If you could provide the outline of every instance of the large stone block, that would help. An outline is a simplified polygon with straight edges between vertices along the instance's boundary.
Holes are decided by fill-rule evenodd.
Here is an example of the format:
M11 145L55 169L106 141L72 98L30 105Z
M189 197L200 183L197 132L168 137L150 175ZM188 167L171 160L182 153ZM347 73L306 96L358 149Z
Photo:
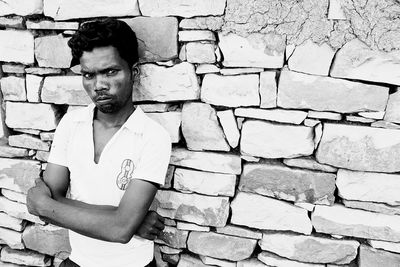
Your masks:
M80 18L101 17L106 16L115 17L132 16L136 16L140 15L138 7L137 0L106 0L101 1L91 0L87 1L73 0L44 0L44 12L45 16L51 17L57 20L66 20Z
M268 109L246 108L238 108L234 110L237 117L241 117L258 119L270 121L286 123L299 125L305 120L307 116L307 112L295 110L275 109Z
M0 227L2 227L14 230L15 231L20 232L24 229L25 225L25 222L21 219L16 218L11 216L6 213L2 212L0 212ZM3 193L3 190L0 191ZM1 236L0 238L1 240Z
M15 202L8 199L2 196L0 196L0 211L8 214L11 216L21 219L27 220L35 223L44 224L44 222L37 216L33 215L29 213L26 205L24 204Z
M157 211L161 216L195 223L200 225L221 227L225 225L229 214L229 201L228 197L215 197L192 194L186 194L170 191L159 190L156 195L154 203L157 207Z
M211 43L190 42L186 44L186 57L188 62L193 63L204 64L208 63L211 64L215 62L216 60L215 49L215 45L212 43Z
M262 239L259 243L261 249L269 251L286 258L302 262L317 263L324 263L345 264L349 263L356 258L358 250L360 244L356 241L346 240L338 240L318 237L280 233L264 233Z
M70 38L64 38L62 34L57 35L37 37L35 40L35 57L40 67L63 68L69 68L71 63L72 57L71 51L67 43Z
M26 248L45 254L53 256L57 256L62 258L67 256L71 253L71 248L69 242L68 234L68 230L63 228L48 224L50 225L45 226L37 225L32 225L26 228L23 233L22 238Z
M182 248L186 248L186 242L188 238L189 232L190 231L178 230L177 228L169 226L165 226L163 230L158 236L155 242L161 244L167 245L169 246L177 249Z
M243 172L240 179L239 190L246 192L250 192L285 200L303 203L304 202L314 204L331 205L334 201L335 181L336 175L328 173L297 169L292 169L280 164L267 163L252 163L244 165Z
M180 0L176 1L160 0L139 0L139 4L142 15L146 16L155 17L168 16L191 17L197 16L218 15L223 15L226 3L226 0L205 0L201 1L191 0Z
M5 180L12 180L14 185L13 188L7 188L11 190L17 189L15 191L27 193L28 189L35 185L34 180L40 177L40 162L30 160L26 160L8 159L0 158L0 181L4 179Z
M259 85L259 75L254 74L235 76L224 76L213 74L206 74L203 80L201 90L201 101L215 105L232 107L249 106L260 106Z
M242 127L242 133L240 146L242 154L267 158L291 158L306 155L312 155L314 148L314 140L313 142L314 135L313 128L304 126L281 125L262 121L245 121Z
M320 111L330 111L342 113L350 113L364 111L384 111L388 98L388 87L375 85L371 85L355 82L327 77L316 76L293 72L285 70L281 72L278 88L278 106L283 108L304 109L310 109Z
M229 151L230 147L225 139L224 133L218 121L215 109L209 104L193 102L187 102L183 105L182 112L182 132L189 150L200 150Z
M6 102L6 123L8 127L13 128L27 128L50 131L55 129L57 124L58 118L57 119L58 113L55 106L49 104L39 103L41 104L26 103Z
M45 142L38 138L28 134L22 134L18 135L10 135L8 139L9 141L9 145L11 146L24 148L28 148L36 150L49 151L50 149L50 144L46 142Z
M7 244L10 247L14 249L24 249L24 245L22 241L22 234L19 232L12 230L0 227L0 240L1 240Z
M398 91L394 93L389 95L389 98L384 117L384 120L387 121L396 123L400 123L400 90L398 90Z
M172 144L173 143L178 143L180 140L180 128L182 120L182 113L180 112L165 112L159 113L156 112L152 113L146 113L149 117L157 122L161 125L167 130L170 135Z
M326 43L321 44L317 44L310 40L307 40L302 44L296 47L293 53L290 57L288 61L288 66L290 70L295 71L312 74L328 76L330 67L335 53L331 46Z
M194 192L207 195L218 196L218 195L225 196L233 196L235 192L236 179L236 175L230 174L223 174L191 170L180 168L176 168L174 176L174 188L178 190L184 192Z
M152 64L145 64L140 66L140 78L135 82L133 93L133 101L157 101L162 102L173 101L194 100L199 98L200 94L200 89L194 67L192 64L184 62L169 68Z
M322 233L350 236L379 240L396 242L400 242L400 216L388 215L354 209L346 208L338 204L330 207L317 205L312 215L312 223L316 231Z
M138 40L139 59L144 62L151 62L169 60L178 57L178 44L177 40L178 32L178 22L176 17L161 17L157 18L145 17L137 17L130 19L123 19L134 31Z
M285 46L285 39L279 35L271 33L268 34L254 33L246 37L239 36L233 33L225 34L220 32L219 37L219 46L224 57L223 65L227 67L249 67L272 68L279 68L283 67Z
M0 1L0 16L10 15L13 14L23 16L38 14L41 14L43 11L43 0L2 0L4 1Z
M258 259L262 262L266 264L265 266L292 267L325 267L325 264L318 264L306 263L290 260L288 259L269 252L264 251L259 254L258 255Z
M336 182L340 197L347 200L365 201L374 202L385 203L392 206L396 206L400 205L400 175L396 174L389 174L366 172L358 172L340 169L337 174L337 178Z
M1 255L0 257L1 261L24 265L33 266L50 266L51 264L51 258L45 255L32 251L28 251L16 250L6 247L1 250Z
M400 171L400 157L398 154L400 151L400 131L398 130L375 128L363 126L357 126L325 123L324 128L323 135L316 153L316 158L318 162L327 164L342 168L363 171L388 172L396 172Z
M191 232L188 239L188 249L193 252L197 254L208 256L220 259L224 259L232 261L236 261L243 260L250 257L256 246L257 242L258 241L250 239L223 235L211 232L207 233L195 232Z
M4 30L0 30L0 61L13 62L18 62L26 64L34 64L34 39L33 34L28 31Z
M87 94L82 85L82 76L50 76L45 78L42 89L41 96L42 102L49 103L61 104L76 105L87 105L91 103L90 97Z
M391 52L386 52L373 50L364 43L358 39L353 39L353 40L344 45L337 53L331 69L330 75L333 77L345 78L370 81L400 85L400 51L394 50Z
M288 203L259 195L239 192L235 197L231 204L232 214L231 223L241 225L267 230L290 231L307 234L311 234L312 226L306 210L292 205Z
M396 267L400 265L400 254L387 252L385 251L372 248L365 245L361 245L360 250L358 262L358 266L361 267L375 267L379 266L392 267Z
M0 138L0 157L11 158L26 157L30 154L29 153L28 149L18 148L9 146L7 142L7 139L4 138L2 142Z
M174 148L172 151L170 163L173 165L191 168L201 170L220 173L233 174L241 174L241 159L239 156L231 154L210 152L202 152L190 151L185 149L179 148Z
M1 91L3 95L3 100L8 101L26 101L27 98L25 86L25 79L22 77L9 76L0 79L0 85Z

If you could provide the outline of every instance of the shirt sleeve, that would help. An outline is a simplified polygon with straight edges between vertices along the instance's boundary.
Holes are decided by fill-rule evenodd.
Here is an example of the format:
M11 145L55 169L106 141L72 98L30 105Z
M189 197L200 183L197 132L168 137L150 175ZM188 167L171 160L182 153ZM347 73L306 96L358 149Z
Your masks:
M139 179L157 183L157 184L164 185L166 176L167 169L170 161L171 151L171 142L169 134L163 129L160 129L163 131L158 131L158 134L147 141L144 147L143 152L133 174L133 179Z
M48 162L68 167L67 156L67 151L68 147L71 128L71 125L69 117L67 114L61 119L56 129L50 152L49 159L48 157Z

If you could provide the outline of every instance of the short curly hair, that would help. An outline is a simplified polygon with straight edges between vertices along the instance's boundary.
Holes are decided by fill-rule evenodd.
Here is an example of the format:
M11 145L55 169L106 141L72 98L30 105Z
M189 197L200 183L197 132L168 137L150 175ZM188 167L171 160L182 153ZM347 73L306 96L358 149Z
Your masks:
M116 48L121 58L125 60L131 67L139 60L138 49L138 44L135 32L131 29L127 23L113 18L106 18L104 19L98 19L82 23L77 31L68 42L69 47L71 48L72 56L71 66L78 65L83 52L89 52L98 47L112 46Z

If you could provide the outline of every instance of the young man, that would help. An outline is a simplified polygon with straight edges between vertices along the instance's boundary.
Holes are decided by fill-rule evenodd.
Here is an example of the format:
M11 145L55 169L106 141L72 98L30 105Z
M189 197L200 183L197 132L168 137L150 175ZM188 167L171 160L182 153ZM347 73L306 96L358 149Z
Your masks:
M69 42L72 52L74 62L79 62L81 66L83 86L94 103L85 108L76 110L67 113L58 125L44 177L44 181L37 179L36 186L29 190L27 203L29 211L49 222L70 229L71 256L60 266L102 267L127 267L148 265L153 258L153 242L147 239L153 240L164 227L162 219L155 213L148 213L148 209L156 193L159 184L163 184L170 157L171 145L169 134L158 124L147 117L139 107L135 107L132 101L132 90L135 77L138 73L137 64L138 60L137 43L135 34L126 23L113 19L105 19L84 23ZM66 198L67 189L70 188L70 198Z

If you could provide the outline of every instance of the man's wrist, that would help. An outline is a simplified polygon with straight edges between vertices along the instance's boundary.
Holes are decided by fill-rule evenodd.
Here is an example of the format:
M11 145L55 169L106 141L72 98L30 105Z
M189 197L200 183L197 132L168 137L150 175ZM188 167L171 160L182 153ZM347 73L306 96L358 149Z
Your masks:
M51 208L53 200L54 201L51 197L47 195L44 195L38 200L37 205L37 212L39 213L38 216L47 218L48 212Z

